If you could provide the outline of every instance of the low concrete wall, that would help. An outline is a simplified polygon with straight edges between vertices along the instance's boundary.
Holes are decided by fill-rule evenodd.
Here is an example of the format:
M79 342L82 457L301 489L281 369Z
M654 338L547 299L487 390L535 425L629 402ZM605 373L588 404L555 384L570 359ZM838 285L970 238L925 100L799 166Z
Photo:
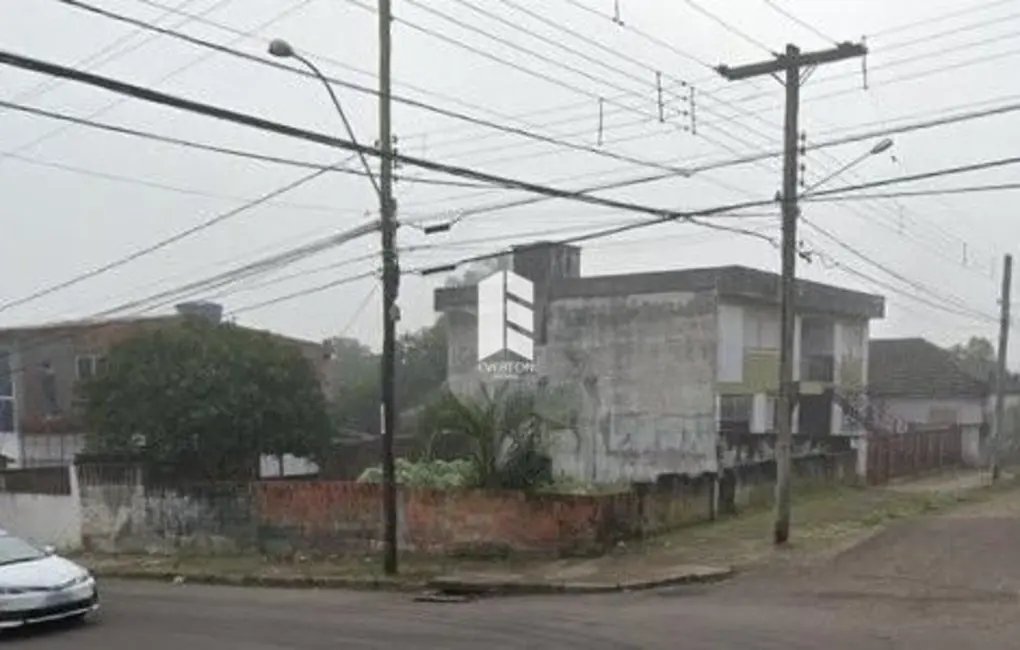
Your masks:
M223 553L254 552L272 556L361 554L379 549L382 540L380 486L343 481L295 480L195 487L147 485L141 472L128 472L99 483L94 472L81 482L82 542L87 549L104 552L194 553ZM771 502L775 478L774 461L764 461L727 470L719 482L713 473L697 476L663 475L654 483L634 484L630 489L616 493L585 495L549 494L534 495L505 491L401 489L398 495L398 537L401 550L429 554L484 555L519 553L560 556L604 553L621 541L652 535L714 518L719 512L734 513ZM851 451L838 454L801 457L794 461L794 479L798 485L855 482L856 453Z
M63 551L73 551L82 547L82 513L77 480L72 467L60 468L47 468L42 472L38 470L15 470L4 473L3 486L0 490L0 528L41 545L52 545ZM48 475L66 471L67 477L53 482ZM46 478L38 487L31 485L39 481L24 480L32 475ZM16 475L17 481L9 480Z

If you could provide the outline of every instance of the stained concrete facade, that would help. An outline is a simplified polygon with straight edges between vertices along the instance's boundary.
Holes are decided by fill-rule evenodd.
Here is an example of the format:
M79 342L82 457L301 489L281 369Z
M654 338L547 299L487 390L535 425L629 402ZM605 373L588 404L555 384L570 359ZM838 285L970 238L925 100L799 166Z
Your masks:
M772 432L770 404L778 387L779 277L773 274L744 267L724 267L614 276L581 277L579 248L564 246L528 247L526 255L515 255L513 270L534 283L534 329L535 355L532 374L494 376L477 357L477 292L473 286L437 290L434 306L448 317L448 382L454 392L471 393L483 382L542 380L574 390L578 434L555 437L553 460L559 472L587 481L652 480L663 474L697 474L717 471L723 402L739 401L748 408L740 433ZM884 316L883 298L810 282L799 282L795 369L804 392L827 398L830 408L819 411L826 421L812 430L800 433L840 433L843 419L830 394L842 382L860 389L866 383L868 320Z

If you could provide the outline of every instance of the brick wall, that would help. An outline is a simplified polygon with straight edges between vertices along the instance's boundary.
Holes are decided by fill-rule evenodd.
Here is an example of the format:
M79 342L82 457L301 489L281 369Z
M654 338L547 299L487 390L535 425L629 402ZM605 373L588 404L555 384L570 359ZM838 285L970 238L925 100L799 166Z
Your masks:
M83 519L82 539L86 548L108 552L174 553L180 551L214 553L256 552L271 556L359 554L378 550L382 541L381 493L378 485L316 480L266 481L240 485L173 486L146 480L143 471L120 466L115 472L93 466L79 469ZM719 511L731 513L771 502L775 467L771 461L727 470L718 486L714 474L695 477L663 475L654 483L635 484L627 491L590 495L527 495L519 492L464 490L400 490L398 497L398 538L402 551L431 554L494 555L517 553L561 556L603 553L624 540L638 538L713 519ZM851 453L799 458L794 463L797 484L852 482L855 478L856 455Z

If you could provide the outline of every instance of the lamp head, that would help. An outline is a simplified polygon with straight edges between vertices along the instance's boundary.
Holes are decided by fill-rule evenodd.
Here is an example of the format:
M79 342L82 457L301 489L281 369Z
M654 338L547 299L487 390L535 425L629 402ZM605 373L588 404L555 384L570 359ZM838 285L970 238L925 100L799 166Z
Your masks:
M884 152L891 148L894 144L892 139L886 138L879 142L871 149L870 153L873 155L879 154Z
M271 41L268 48L269 53L273 56L281 58L286 58L294 56L295 53L293 47L285 40L277 38Z

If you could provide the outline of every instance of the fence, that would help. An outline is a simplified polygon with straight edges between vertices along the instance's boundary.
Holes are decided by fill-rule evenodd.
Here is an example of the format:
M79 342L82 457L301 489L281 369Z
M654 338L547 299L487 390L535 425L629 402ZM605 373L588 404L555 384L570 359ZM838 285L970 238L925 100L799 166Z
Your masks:
M946 429L930 430L918 430L902 433L870 436L867 440L867 480L869 485L885 484L892 479L909 476L962 464L963 460L963 446L962 431L958 426Z

